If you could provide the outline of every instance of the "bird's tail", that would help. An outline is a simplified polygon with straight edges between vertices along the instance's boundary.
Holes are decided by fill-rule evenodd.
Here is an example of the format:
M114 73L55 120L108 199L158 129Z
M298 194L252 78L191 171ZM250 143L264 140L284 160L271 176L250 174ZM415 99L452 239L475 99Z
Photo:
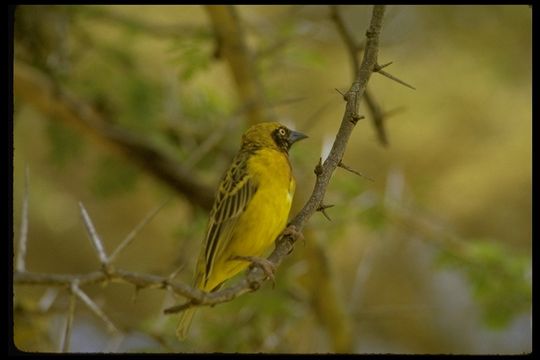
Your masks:
M176 330L176 335L179 340L184 340L186 337L189 331L190 326L192 322L193 317L197 309L193 307L187 309L181 313L180 319Z

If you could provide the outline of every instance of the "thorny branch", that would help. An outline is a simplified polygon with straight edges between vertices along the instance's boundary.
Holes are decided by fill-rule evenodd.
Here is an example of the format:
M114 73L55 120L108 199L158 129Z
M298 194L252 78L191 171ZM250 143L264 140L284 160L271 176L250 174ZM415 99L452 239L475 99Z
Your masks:
M50 274L32 273L18 267L14 273L14 284L22 284L64 287L70 290L72 295L82 301L112 329L117 329L99 308L79 287L94 283L122 282L130 284L138 288L148 288L167 289L188 299L186 303L165 310L166 313L174 313L195 306L209 306L230 301L241 295L258 289L266 279L266 275L256 267L251 268L243 279L236 284L211 293L207 293L182 283L173 280L174 276L160 276L131 272L111 266L103 266L101 270L83 274L68 275L64 274ZM291 253L295 242L303 237L301 231L314 213L329 206L323 204L324 196L332 175L338 166L346 168L341 161L351 134L357 122L362 118L358 113L360 100L365 94L366 86L373 72L377 71L377 58L380 34L385 9L384 5L375 5L373 11L369 27L366 33L366 40L363 58L351 88L344 95L346 106L342 121L331 150L327 158L316 166L316 182L310 198L302 209L289 224L276 241L276 247L267 259L277 267ZM108 259L88 214L81 203L81 214L102 264L109 265L112 260L125 246L121 245ZM128 244L142 226L138 226L127 238ZM192 197L192 201L205 204L206 198ZM67 107L60 111L81 112L81 109ZM66 330L66 342L69 334L72 318L68 318L68 326ZM64 343L64 350L68 345Z
M352 68L354 78L358 78L358 72L360 67L359 58L359 53L365 47L358 44L347 27L344 20L340 14L338 5L330 5L330 14L338 32L346 46ZM367 108L370 113L372 122L375 129L380 143L384 146L388 146L388 139L385 128L385 119L384 114L380 106L370 91L366 89L363 97L366 103Z
M358 44L347 27L343 18L340 13L338 5L331 5L330 10L331 18L334 22L338 32L346 46L349 56L354 76L357 78L360 65L358 59L359 52L364 49L364 45ZM384 112L370 91L366 88L363 98L365 101L367 109L370 114L370 118L376 131L379 142L384 146L388 146L388 138L385 127L385 123L391 112ZM415 87L392 75L382 69L392 64L392 61L382 65L375 64L373 71L378 73L409 88L415 90Z

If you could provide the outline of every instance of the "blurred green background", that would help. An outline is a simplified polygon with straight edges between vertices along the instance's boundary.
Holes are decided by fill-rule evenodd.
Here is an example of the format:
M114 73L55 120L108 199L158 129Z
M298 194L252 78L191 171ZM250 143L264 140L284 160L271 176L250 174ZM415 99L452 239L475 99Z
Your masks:
M122 284L95 285L82 288L122 332L113 334L84 304L77 302L70 350L76 352L269 352L284 353L336 352L363 353L522 353L532 351L531 285L532 165L532 9L521 6L388 6L381 35L379 63L395 62L384 70L416 86L416 92L374 73L368 88L386 115L389 146L380 145L367 108L360 106L366 118L357 123L343 161L374 181L337 169L325 196L331 222L316 212L305 231L306 242L297 244L294 252L278 270L274 290L268 283L260 290L229 303L199 311L188 339L180 344L174 336L177 317L162 315L163 308L182 301L161 290L141 290ZM177 280L190 282L208 214L154 174L137 166L135 153L115 151L97 135L48 111L58 104L38 103L39 87L22 88L16 80L23 71L53 84L52 98L61 104L72 101L90 107L110 126L140 137L183 166L198 183L213 189L239 145L239 138L248 125L247 113L226 60L218 55L207 11L201 6L19 6L14 13L14 248L19 238L25 167L29 168L29 226L27 267L28 271L72 274L93 271L100 266L79 214L78 201L84 202L109 254L149 212L168 198L172 199L119 257L114 265L128 270L165 276L182 267ZM335 89L345 92L353 82L348 54L326 6L236 6L269 116L310 136L290 152L298 187L291 216L306 202L314 182L313 168L334 137L344 111L344 101ZM26 351L59 351L68 307L67 290L14 284L14 331L16 347ZM370 20L371 6L343 6L338 8L353 36L361 43ZM56 90L71 97L54 97Z

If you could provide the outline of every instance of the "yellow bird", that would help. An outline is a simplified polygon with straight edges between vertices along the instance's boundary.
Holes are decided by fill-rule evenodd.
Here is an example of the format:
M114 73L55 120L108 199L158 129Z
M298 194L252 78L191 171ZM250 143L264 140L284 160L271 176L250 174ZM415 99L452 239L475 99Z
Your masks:
M296 142L308 136L290 129L276 122L264 122L252 126L243 134L241 147L228 170L221 179L210 215L205 236L195 270L194 286L206 292L215 291L227 280L247 268L251 261L255 262L263 256L286 225L295 189L295 182L288 156L289 149ZM182 313L176 332L178 339L185 339L196 308L189 308Z

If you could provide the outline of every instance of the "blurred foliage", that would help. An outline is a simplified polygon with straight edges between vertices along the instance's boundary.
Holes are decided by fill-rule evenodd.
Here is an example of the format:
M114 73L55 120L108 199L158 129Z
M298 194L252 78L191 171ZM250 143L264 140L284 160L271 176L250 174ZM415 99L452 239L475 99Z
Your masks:
M440 265L444 267L456 269L466 275L474 296L480 304L485 321L490 326L496 329L505 328L515 316L531 309L532 303L532 293L531 260L530 256L516 254L511 251L501 244L485 240L470 240L463 243L459 255L444 250L438 260Z
M52 334L49 330L51 322L55 315L50 312L45 312L40 311L38 305L32 298L28 297L21 301L14 301L13 312L17 320L14 324L14 328L15 342L22 351L34 351L34 349L40 349L45 352L50 352L55 351L54 346L56 334Z
M68 162L76 159L81 156L81 153L84 149L84 138L81 137L79 133L68 127L67 127L58 121L53 119L53 120L47 124L47 129L46 129L50 142L50 157L53 164L57 165L60 170Z
M102 157L96 166L94 178L91 181L91 189L95 195L104 197L121 193L128 193L132 191L136 184L138 170L133 165L128 164L113 157Z
M213 60L210 47L211 43L206 36L195 36L191 38L182 39L172 44L171 50L170 50L174 57L174 60L180 68L180 81L189 81L198 73L207 70Z
M275 290L268 284L259 291L198 313L189 339L181 344L173 337L177 318L162 316L161 309L179 301L163 291L143 290L134 298L133 289L115 285L91 287L88 292L121 329L126 330L120 352L335 352L312 297L316 280L310 269L314 243L322 247L328 262L325 271L353 327L355 353L523 353L531 350L532 142L531 78L532 72L532 12L527 6L389 6L381 37L380 62L395 61L387 70L418 87L414 92L374 74L368 87L384 111L402 109L386 121L391 146L385 149L378 144L369 121L360 121L351 139L343 162L374 181L337 168L325 197L331 222L317 212L309 222L310 237L299 243L277 273ZM15 60L43 71L58 86L94 108L108 124L147 140L163 153L186 165L194 178L213 189L238 147L249 104L241 104L228 66L214 56L216 45L203 6L38 6L18 6L15 15ZM31 106L15 98L14 129L14 238L18 239L25 165L30 167L30 216L28 268L35 271L79 273L95 269L98 264L77 212L77 202L84 201L109 252L150 211L172 193L156 178L58 119L33 111ZM346 90L352 81L348 55L325 6L277 6L241 6L237 8L275 119L309 134L311 138L290 153L298 185L292 212L298 211L312 190L314 168L325 145L332 141L343 113L343 99L334 89ZM134 271L167 275L181 268L176 280L190 282L208 214L174 194L175 202L166 206L118 259L118 265ZM36 291L16 285L15 342L22 349L41 352L59 349L68 293L62 291L53 305L60 313L36 310ZM103 352L112 334L79 302L74 323L73 350ZM354 38L362 42L371 9L366 6L341 6L341 11Z

